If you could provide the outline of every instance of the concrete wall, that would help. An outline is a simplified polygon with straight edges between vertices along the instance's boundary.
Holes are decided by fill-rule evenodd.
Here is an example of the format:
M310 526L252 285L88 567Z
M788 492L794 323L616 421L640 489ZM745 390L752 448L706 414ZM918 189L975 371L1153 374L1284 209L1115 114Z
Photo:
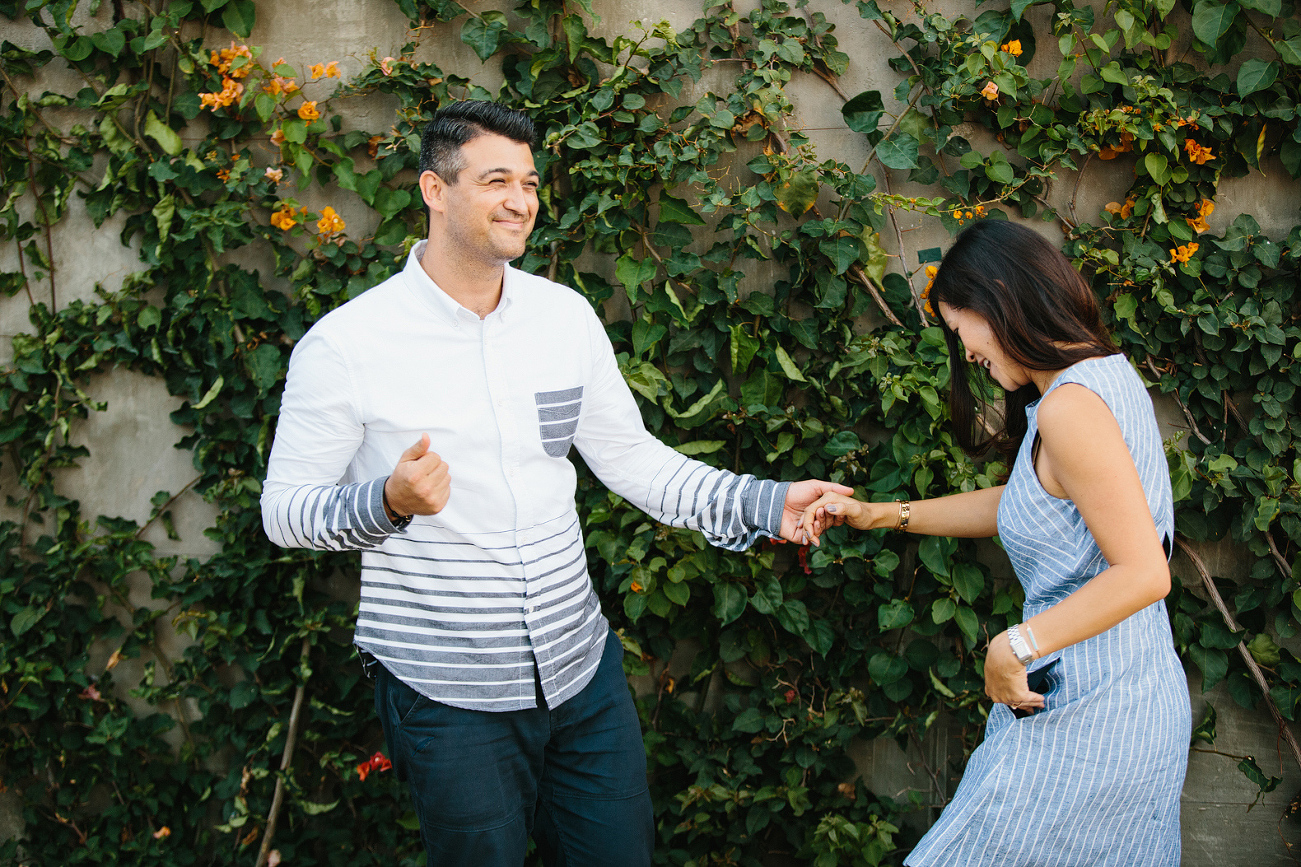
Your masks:
M1203 697L1194 671L1189 682L1196 721L1208 699L1219 711L1217 752L1193 751L1184 796L1184 865L1292 864L1286 843L1301 840L1297 820L1279 818L1301 784L1301 773L1281 748L1275 727L1265 711L1242 711L1219 687ZM79 469L64 472L58 480L62 492L81 500L85 515L108 514L146 521L155 491L179 492L195 477L188 454L173 447L185 432L171 424L167 414L178 406L159 380L119 371L94 378L88 390L108 407L77 427L77 436L92 452ZM368 56L398 55L403 44L414 39L396 5L384 0L269 0L258 4L258 23L248 43L264 47L264 59L284 58L301 71L313 63L338 60L345 77L360 71ZM120 217L96 230L74 195L69 216L54 230L56 304L92 297L96 285L115 290L126 275L139 268L135 251L119 245ZM900 799L913 788L937 804L953 789L953 759L962 753L940 736L906 753L889 740L859 744L854 756L867 785L880 794ZM853 4L816 0L810 5L836 24L835 34L852 63L840 86L849 97L868 89L882 89L889 109L896 75L885 63L896 51L877 28L859 18ZM1250 209L1267 233L1281 239L1296 221L1301 189L1276 165L1267 172L1222 184L1210 229L1220 232L1242 209ZM864 138L845 129L839 111L841 100L826 82L810 76L792 80L789 91L798 108L794 121L809 132L820 156L861 166L868 155ZM1130 178L1120 158L1104 167L1095 161L1082 180L1066 173L1053 184L1046 199L1064 209L1074 197L1076 211L1086 220L1099 212L1107 201L1122 200ZM680 30L701 15L697 0L597 0L598 32L607 37L664 19ZM495 90L502 78L493 63L483 64L458 38L460 22L424 33L415 56ZM173 507L181 541L171 541L155 526L146 535L162 552L202 557L213 551L202 531L215 518L211 507L193 494L182 495ZM902 212L897 216L905 261L917 268L917 250L948 244L948 236L934 220ZM28 328L26 295L0 300L0 367L12 358L10 337ZM1252 753L1267 772L1284 777L1281 786L1254 806L1254 788L1237 769L1237 757ZM393 106L369 97L345 108L351 124L374 129L387 127ZM44 68L31 90L76 93L81 81L55 64ZM20 45L47 47L45 35L34 28L6 24L5 38ZM1042 40L1032 73L1047 77L1058 60L1050 40ZM682 94L691 102L710 88L727 88L727 70L719 70ZM11 794L0 796L0 838L18 826ZM909 184L903 176L879 178L879 188L909 195L934 193ZM1185 421L1175 407L1160 406L1167 436L1181 430ZM1215 573L1228 576L1234 567L1231 552L1209 552ZM11 494L18 490L11 466L0 467L0 489ZM0 246L0 268L15 269L16 247ZM941 4L953 13L975 14L974 4L948 0ZM31 287L35 298L50 303L52 289L48 281ZM351 228L368 218L336 203ZM892 253L899 253L897 235L888 230L881 239ZM1034 227L1057 239L1055 224L1035 222ZM1179 571L1187 586L1200 581L1189 567ZM228 34L212 33L211 46L228 45ZM987 133L976 127L962 132L982 143ZM478 11L506 4L468 3ZM86 4L80 4L79 21L87 22ZM110 15L109 3L97 15Z

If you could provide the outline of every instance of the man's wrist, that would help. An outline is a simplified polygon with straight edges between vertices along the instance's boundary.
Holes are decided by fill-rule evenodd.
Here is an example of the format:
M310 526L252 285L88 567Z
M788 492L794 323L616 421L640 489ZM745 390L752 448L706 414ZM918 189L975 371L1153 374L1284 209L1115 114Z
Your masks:
M389 500L387 493L387 478L382 488L381 500L386 516L396 529L403 529L412 521L413 515L403 515L393 508Z

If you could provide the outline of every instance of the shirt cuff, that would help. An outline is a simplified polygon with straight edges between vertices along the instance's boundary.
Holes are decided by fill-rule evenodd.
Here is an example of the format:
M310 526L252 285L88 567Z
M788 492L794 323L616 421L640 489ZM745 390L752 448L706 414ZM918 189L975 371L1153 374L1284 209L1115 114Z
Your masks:
M390 534L403 531L410 522L409 518L399 524L395 524L389 517L383 502L384 487L388 476L371 481L369 494L365 499L365 503L371 522L379 528L380 532Z
M742 516L747 525L774 538L780 538L781 523L787 491L791 482L752 479L746 485L741 494Z

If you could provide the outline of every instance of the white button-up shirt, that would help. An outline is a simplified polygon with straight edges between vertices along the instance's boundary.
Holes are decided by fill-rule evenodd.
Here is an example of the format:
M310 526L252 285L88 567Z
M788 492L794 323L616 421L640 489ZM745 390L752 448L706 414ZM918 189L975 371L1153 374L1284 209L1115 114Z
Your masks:
M355 642L415 690L437 701L459 707L501 711L535 707L535 670L548 705L554 707L586 686L599 662L608 627L590 580L575 501L576 471L566 456L573 445L605 485L664 523L702 531L712 543L736 550L779 532L786 485L720 470L679 454L647 433L604 330L589 303L573 290L507 267L499 307L482 320L442 291L420 266L424 242L414 247L402 272L320 319L293 351L262 500L265 530L282 546L362 550L362 590ZM403 451L424 434L451 469L451 497L445 509L396 531L382 507L382 486Z

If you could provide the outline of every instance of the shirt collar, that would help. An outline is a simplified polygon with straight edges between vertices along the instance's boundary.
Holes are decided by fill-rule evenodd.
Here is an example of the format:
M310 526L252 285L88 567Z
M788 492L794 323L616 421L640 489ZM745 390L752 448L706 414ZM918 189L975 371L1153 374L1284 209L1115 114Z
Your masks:
M458 325L461 317L466 316L478 319L477 315L460 304L435 283L423 267L420 261L428 240L420 240L411 248L404 270L418 295L430 305L438 316L453 325ZM497 307L487 318L500 317L504 323L509 316L509 311L516 293L519 274L512 266L506 265L503 277L502 294Z

